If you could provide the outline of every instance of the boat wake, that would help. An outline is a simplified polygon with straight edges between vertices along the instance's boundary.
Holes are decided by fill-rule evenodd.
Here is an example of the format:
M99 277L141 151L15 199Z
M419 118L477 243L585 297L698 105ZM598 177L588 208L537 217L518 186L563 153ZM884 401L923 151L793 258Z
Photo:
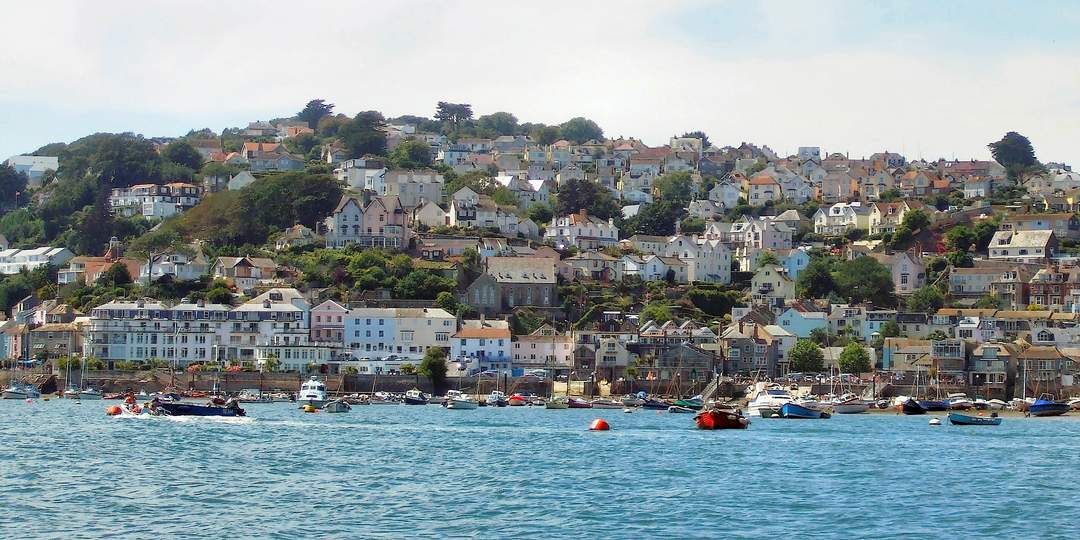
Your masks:
M160 419L180 423L198 423L231 424L244 425L254 423L256 419L251 417L211 417L154 415L147 413L141 413L137 414L128 412L124 412L114 416L112 418L123 419L141 420L152 419Z

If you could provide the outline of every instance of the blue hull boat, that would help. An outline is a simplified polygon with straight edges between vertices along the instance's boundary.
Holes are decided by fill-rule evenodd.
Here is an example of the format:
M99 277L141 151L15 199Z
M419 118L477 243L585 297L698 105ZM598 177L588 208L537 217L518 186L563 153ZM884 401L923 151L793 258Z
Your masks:
M1000 425L1002 421L1002 418L997 416L995 412L991 417L974 416L957 413L949 413L948 418L951 424L956 425Z
M646 399L642 406L644 409L659 410L667 410L672 405L666 402L654 399Z
M1028 413L1032 416L1040 417L1049 416L1057 416L1066 414L1070 410L1070 406L1067 404L1044 399L1039 399L1029 406Z
M239 407L231 406L220 406L212 405L208 406L183 403L174 403L165 402L156 404L156 408L161 414L173 416L206 416L229 417L241 417L246 415L245 411Z
M823 413L820 411L812 409L790 402L782 405L780 412L780 417L784 418L805 419L818 419L823 418Z

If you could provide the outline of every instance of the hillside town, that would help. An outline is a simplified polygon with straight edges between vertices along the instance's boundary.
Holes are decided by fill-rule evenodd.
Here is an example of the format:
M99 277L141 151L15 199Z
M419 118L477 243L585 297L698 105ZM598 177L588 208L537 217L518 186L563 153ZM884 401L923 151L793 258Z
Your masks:
M980 395L1009 399L1025 386L1072 388L1080 351L1080 177L1068 164L1038 162L1028 139L1011 132L989 146L995 159L921 159L889 149L860 157L807 145L785 156L762 144L717 145L701 131L676 136L654 147L632 137L606 137L597 124L579 117L557 126L519 124L508 112L473 118L470 106L440 102L434 118L333 115L331 106L316 99L298 115L216 133L204 130L166 139L113 134L115 144L141 148L157 168L108 161L93 145L74 143L7 159L4 172L18 186L1 206L0 272L4 277L0 356L19 368L54 366L77 359L91 366L131 369L158 367L373 374L412 373L425 361L445 362L450 374L524 376L541 373L564 379L706 381L718 375L773 379L823 373L911 380L920 376L970 387ZM78 182L100 182L98 194L57 212Z

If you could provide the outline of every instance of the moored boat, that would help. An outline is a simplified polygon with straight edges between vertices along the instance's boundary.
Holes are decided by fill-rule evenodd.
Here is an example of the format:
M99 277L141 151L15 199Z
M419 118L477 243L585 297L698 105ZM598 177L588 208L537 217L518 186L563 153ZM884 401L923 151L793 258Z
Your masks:
M990 417L976 416L953 412L949 412L948 417L951 424L956 425L1000 425L1003 419L996 414L998 413L992 413Z
M547 401L544 406L547 409L555 409L560 410L569 408L569 400L564 397L554 397Z
M668 402L652 398L645 398L642 407L646 409L659 410L666 410L672 405Z
M698 429L708 430L731 429L746 429L750 423L750 419L744 416L740 410L736 409L715 408L711 408L702 411L695 415L694 420Z
M926 400L919 400L918 404L928 411L932 411L936 412L947 411L950 409L950 402L947 400L932 400L928 399Z
M1027 411L1031 416L1042 417L1063 415L1069 412L1071 408L1069 404L1062 402L1055 401L1053 395L1047 394L1043 394L1033 403L1029 405Z
M676 405L672 405L666 410L670 413L696 413L697 411L688 407L685 407Z
M779 416L783 418L800 419L817 419L828 418L829 414L820 410L804 406L794 402L783 403L780 409Z
M922 415L928 412L926 408L919 402L911 398L909 398L901 402L900 407L902 413L906 415Z
M485 401L488 406L504 407L508 406L508 401L506 396L503 392L498 390L493 390L487 397Z
M975 402L970 399L965 393L949 393L947 401L948 401L950 410L967 410L972 408L975 406Z
M643 391L640 395L627 395L622 397L621 401L625 407L640 407L644 405L645 402L644 393Z
M309 380L304 382L301 387L297 399L298 407L302 408L308 404L316 408L320 408L328 402L326 388L324 383L318 380L317 376L311 376Z
M34 385L26 383L20 383L17 381L12 381L12 383L2 391L2 399L37 399L41 397L40 391Z
M700 395L699 395L686 399L679 399L672 404L675 406L687 408L697 411L702 409L704 407L704 403Z
M343 399L338 399L327 402L322 408L323 411L329 413L343 413L351 411L351 407L348 402Z
M870 403L852 394L846 394L828 402L829 407L837 414L857 414L866 412L870 407Z
M592 408L592 404L589 402L582 399L576 398L568 398L568 405L570 409Z
M793 401L792 397L786 388L778 384L757 383L753 396L748 405L748 409L750 416L758 416L764 418L779 416L783 405Z
M452 395L448 393L446 404L446 408L456 410L476 409L479 405L477 401L466 395L460 393Z
M523 395L515 393L509 397L507 401L509 406L524 406L529 403L527 399Z
M595 399L590 402L592 407L596 409L624 409L624 404L619 401L608 399Z
M414 388L406 392L404 396L404 403L407 405L426 405L430 403L430 397L426 394L418 389Z

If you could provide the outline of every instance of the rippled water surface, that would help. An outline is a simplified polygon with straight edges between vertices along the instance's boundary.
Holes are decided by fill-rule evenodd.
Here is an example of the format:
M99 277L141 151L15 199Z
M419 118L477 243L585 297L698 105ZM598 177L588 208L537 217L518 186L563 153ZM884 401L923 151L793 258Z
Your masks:
M880 415L841 416L821 421L755 420L748 431L701 432L693 429L691 416L666 413L515 408L449 411L437 406L360 406L345 414L304 414L288 404L248 405L251 421L108 418L103 413L108 402L52 402L0 401L0 538L338 538L401 537L566 538L742 538L786 537L841 538L1077 538L1080 534L1080 418L1035 419L1007 418L1001 427L928 427L927 418ZM595 416L608 418L612 432L588 432L584 429Z

